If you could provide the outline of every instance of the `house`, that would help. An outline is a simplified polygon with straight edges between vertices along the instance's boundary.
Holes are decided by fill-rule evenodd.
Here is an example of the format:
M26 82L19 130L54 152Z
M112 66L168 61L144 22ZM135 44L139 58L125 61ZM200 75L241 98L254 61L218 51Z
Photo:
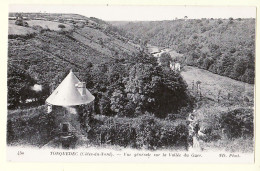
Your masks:
M180 63L176 62L170 62L170 66L171 70L176 71L180 71L181 66Z
M60 140L62 147L66 148L70 148L74 144L75 146L76 141L81 137L87 137L86 127L85 123L86 117L85 119L79 118L86 116L93 108L93 102L95 98L91 93L87 90L85 82L81 82L75 75L71 70L69 74L66 77L60 84L52 93L46 100L48 107L48 113L51 113L54 117L55 127L55 131L57 135L56 138ZM80 122L82 120L85 122Z

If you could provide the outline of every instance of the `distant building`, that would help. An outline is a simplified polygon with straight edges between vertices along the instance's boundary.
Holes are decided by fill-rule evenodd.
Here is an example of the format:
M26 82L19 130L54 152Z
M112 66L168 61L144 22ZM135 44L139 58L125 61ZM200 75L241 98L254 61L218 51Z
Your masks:
M170 62L170 66L171 70L176 71L180 71L181 66L180 63L176 62Z

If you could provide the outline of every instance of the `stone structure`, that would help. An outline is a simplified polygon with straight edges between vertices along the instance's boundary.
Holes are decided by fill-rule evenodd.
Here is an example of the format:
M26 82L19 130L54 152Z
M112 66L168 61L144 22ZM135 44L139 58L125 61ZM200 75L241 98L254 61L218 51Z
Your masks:
M80 82L80 80L76 77L72 71L66 76L66 77L60 84L52 93L46 100L48 107L48 113L53 114L55 122L55 126L56 142L60 142L63 148L73 148L79 139L87 137L86 125L85 125L87 117L86 117L93 108L93 101L95 98L86 88L85 82Z

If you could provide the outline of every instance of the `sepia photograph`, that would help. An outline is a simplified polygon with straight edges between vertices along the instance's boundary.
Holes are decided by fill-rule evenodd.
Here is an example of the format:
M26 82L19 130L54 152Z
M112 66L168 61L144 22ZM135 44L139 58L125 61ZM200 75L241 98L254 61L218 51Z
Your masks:
M100 161L104 159L111 161L132 161L203 162L207 158L210 162L231 163L253 163L255 148L255 65L256 7L208 6L120 6L54 5L9 5L8 23L7 96L7 108L6 135L7 157L9 161L93 161ZM33 156L36 152L42 156L38 158Z

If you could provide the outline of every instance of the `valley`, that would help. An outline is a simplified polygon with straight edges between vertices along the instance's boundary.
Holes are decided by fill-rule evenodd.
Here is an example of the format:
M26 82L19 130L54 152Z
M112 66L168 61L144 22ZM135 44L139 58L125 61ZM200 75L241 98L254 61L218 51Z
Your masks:
M78 132L69 125L66 130L68 134L77 137L76 147L101 147L130 148L152 150L187 150L199 145L199 151L208 151L212 149L253 153L254 121L254 57L253 28L244 26L248 24L253 25L253 20L221 20L214 19L163 21L153 22L119 23L115 26L105 21L92 17L87 17L75 14L49 14L25 13L20 26L14 18L15 14L10 13L8 43L8 100L7 143L11 146L16 146L20 144L41 148L50 147L61 148L62 136L67 134L57 124L54 116L65 113L72 114L61 106L55 111L48 112L51 106L45 101L71 71L95 97L92 106L77 105L73 117L78 116L73 122L77 123ZM181 71L169 69L169 62L179 63ZM230 34L234 35L236 31L241 32L241 28L246 30L237 38L220 36ZM164 65L157 65L163 53L166 60ZM34 85L43 86L38 92L33 89ZM171 32L169 28L174 29L176 33ZM238 148L239 144L243 144L243 148ZM242 44L245 49L239 49ZM35 100L27 103L28 99ZM223 41L223 47L219 40Z

